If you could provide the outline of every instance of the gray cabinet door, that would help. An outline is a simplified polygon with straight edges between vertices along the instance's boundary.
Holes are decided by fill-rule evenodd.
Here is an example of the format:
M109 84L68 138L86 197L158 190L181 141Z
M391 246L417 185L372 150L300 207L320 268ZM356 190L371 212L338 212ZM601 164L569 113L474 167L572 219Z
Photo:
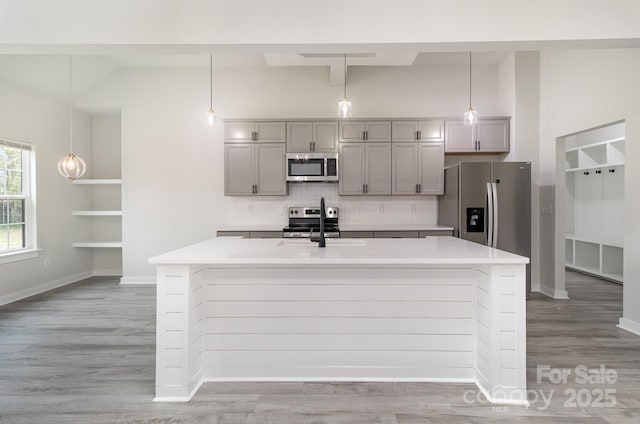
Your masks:
M463 121L446 121L445 128L445 151L454 153L475 152L476 150L476 126L470 125L465 125Z
M313 131L312 138L312 151L317 152L336 152L338 149L338 125L337 121L332 121L330 122L313 122L312 131Z
M409 195L417 193L417 168L418 164L417 143L392 143L392 194L397 195Z
M224 144L225 160L225 195L253 195L253 149L254 145L250 143L241 143L235 144Z
M225 122L224 132L225 142L249 142L253 141L254 123L247 121L245 122Z
M429 120L427 121L420 121L418 124L418 141L427 142L439 142L444 141L444 122L440 120Z
M254 146L255 150L255 194L260 195L287 195L285 159L285 143L272 143L270 144L257 144Z
M509 120L488 120L486 121L480 121L477 125L477 133L476 137L478 142L478 151L483 152L509 152Z
M312 148L313 124L312 122L287 122L286 126L287 128L287 139L286 143L287 147L287 152L292 153L301 153L310 152Z
M418 129L418 121L392 121L392 142L413 142L417 141Z
M365 129L365 141L370 142L391 142L391 121L370 121L366 122Z
M286 140L286 126L284 122L255 122L256 142L275 143L284 143Z
M339 125L340 142L359 142L364 141L365 123L364 121L351 121L347 122L340 122Z
M444 193L444 143L418 143L419 174L418 179L419 186L418 188L419 194L426 195L436 195Z
M339 155L340 159L339 164L340 168L339 191L339 195L360 195L364 194L365 175L365 143L341 143Z
M391 143L380 143L374 142L365 144L366 149L365 154L365 194L370 195L387 195L391 194Z

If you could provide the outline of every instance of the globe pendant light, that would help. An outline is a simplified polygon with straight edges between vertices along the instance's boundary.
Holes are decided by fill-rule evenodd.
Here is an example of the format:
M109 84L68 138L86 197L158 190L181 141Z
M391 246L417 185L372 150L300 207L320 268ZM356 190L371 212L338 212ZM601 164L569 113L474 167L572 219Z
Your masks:
M214 111L213 106L213 81L212 60L212 56L210 53L210 107L207 114L207 118L209 126L213 126L217 121L217 115Z
M347 56L345 52L344 57L344 99L340 102L338 106L339 112L339 118L350 118L352 115L352 103L347 100L346 90L347 80L347 67L346 58Z
M471 105L471 100L472 84L471 80L472 70L471 64L472 64L471 58L472 53L469 51L469 108L464 114L464 125L473 125L477 124L478 117L477 116L477 111L474 110Z
M73 181L83 176L86 170L86 163L78 156L73 153L73 110L72 101L73 97L72 84L72 57L69 55L69 105L70 139L70 145L69 154L59 161L58 166L58 170L60 174L71 181Z

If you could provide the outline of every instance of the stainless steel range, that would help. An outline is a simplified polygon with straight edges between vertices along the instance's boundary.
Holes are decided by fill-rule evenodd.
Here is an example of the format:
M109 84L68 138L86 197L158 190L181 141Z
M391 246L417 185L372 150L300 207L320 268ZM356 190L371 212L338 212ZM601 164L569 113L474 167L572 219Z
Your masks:
M283 238L315 238L319 237L320 227L320 207L290 207L288 215L289 217L289 225L283 229ZM338 223L338 207L325 207L326 217L324 223L326 238L340 238L340 233Z

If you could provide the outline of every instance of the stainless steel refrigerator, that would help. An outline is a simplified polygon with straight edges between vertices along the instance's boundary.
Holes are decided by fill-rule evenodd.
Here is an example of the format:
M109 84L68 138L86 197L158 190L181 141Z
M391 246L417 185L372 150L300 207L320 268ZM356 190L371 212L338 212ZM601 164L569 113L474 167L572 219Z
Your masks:
M454 227L454 236L531 258L531 166L529 162L463 162L445 169L445 194L438 199L438 224ZM530 265L527 265L527 294L531 288Z

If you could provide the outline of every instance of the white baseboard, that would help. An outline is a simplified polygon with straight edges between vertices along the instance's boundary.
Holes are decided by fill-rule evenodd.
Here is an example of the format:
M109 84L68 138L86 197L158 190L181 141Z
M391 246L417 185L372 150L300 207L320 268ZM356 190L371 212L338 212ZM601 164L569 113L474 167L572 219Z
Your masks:
M120 268L114 268L110 269L106 268L108 269L94 269L92 273L93 276L121 276L122 274L122 269Z
M0 297L0 306L5 305L20 300L39 294L73 283L89 278L94 274L90 271L84 272L72 275L36 286Z
M618 327L622 329L630 332L636 335L640 336L640 323L627 319L623 318L620 318L619 321Z
M125 285L156 285L156 276L137 276L133 277L123 276L120 280L120 284Z
M569 299L567 290L556 290L543 285L540 285L539 290L539 292L551 298L559 300L565 300Z

